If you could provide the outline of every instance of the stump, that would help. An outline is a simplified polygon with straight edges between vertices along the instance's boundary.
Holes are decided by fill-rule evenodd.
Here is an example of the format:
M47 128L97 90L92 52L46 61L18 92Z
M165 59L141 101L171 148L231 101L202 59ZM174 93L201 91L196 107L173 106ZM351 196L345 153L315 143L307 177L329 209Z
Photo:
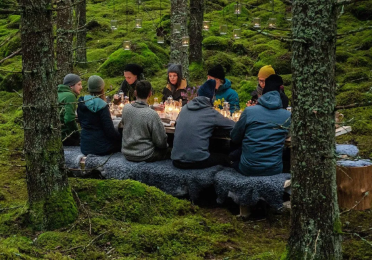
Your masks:
M371 208L372 198L372 165L359 167L347 167L338 165L336 169L337 185L337 191L339 207L343 209L364 210Z

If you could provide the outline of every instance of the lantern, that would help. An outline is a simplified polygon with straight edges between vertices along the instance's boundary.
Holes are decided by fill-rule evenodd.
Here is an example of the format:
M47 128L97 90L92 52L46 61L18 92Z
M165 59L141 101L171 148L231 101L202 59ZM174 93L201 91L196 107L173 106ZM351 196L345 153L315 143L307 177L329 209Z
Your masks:
M209 31L210 26L211 22L209 21L203 21L203 30L205 31Z
M183 36L182 39L182 46L189 46L189 36Z
M164 36L157 36L157 43L162 44L164 43Z
M181 24L179 23L174 23L173 26L173 33L180 33L181 31Z
M226 24L222 24L220 27L220 35L226 35L227 33L228 28Z
M233 32L233 37L236 39L240 39L241 33L241 29L234 29Z
M277 28L276 27L276 18L269 18L268 27L268 28L273 29Z
M256 28L260 28L261 27L260 22L260 18L257 17L253 19L253 27Z
M139 19L135 19L135 28L139 28L137 29L142 28L142 19L138 18Z
M286 13L286 19L285 17L286 21L291 22L292 20L292 14L290 13Z
M234 13L238 15L241 14L241 4L237 3L239 4L235 4L235 12Z
M117 20L112 20L110 21L111 27L111 29L114 30L112 31L117 30Z
M131 48L131 42L129 41L125 41L124 40L123 45L124 50L130 50Z

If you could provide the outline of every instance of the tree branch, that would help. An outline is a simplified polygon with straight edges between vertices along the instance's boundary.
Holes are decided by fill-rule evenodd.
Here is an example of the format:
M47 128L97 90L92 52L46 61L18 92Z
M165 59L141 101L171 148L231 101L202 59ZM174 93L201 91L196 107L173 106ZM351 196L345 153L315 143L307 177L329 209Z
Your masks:
M356 103L348 105L340 106L336 106L335 109L336 110L349 109L359 107L372 106L372 102L370 101L366 102L368 103Z
M345 36L359 32L367 30L371 30L372 28L372 26L366 26L368 27L358 28L360 29L350 31L346 33L341 34L337 34L336 37L339 38L343 38Z
M337 5L335 6L339 6L351 4L359 2L368 1L366 0L341 0L335 4Z
M252 29L253 31L257 31L256 32L266 36L269 37L276 39L280 41L287 42L295 42L306 43L306 41L302 39L294 39L292 38L279 36L275 35L265 32L264 33L265 28L261 29L263 30L259 29Z
M21 48L19 49L8 56L1 60L0 59L0 64L4 62L4 61L13 57L20 53L22 49Z

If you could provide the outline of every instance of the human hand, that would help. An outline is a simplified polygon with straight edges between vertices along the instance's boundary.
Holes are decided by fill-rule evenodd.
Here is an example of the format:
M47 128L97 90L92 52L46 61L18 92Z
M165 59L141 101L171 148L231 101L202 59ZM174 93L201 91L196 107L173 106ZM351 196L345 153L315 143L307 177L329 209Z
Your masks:
M258 103L257 102L252 100L249 100L246 104L247 107L254 106Z

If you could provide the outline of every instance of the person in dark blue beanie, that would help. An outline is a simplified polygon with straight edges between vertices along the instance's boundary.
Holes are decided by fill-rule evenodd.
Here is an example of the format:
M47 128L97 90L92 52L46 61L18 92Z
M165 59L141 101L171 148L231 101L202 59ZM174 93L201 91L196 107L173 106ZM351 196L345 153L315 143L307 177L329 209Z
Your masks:
M185 105L182 109L177 119L171 158L175 167L183 169L201 169L211 167L215 165L219 165L230 166L230 162L227 155L209 152L209 140L212 136L214 130L217 126L222 129L231 130L234 126L234 121L224 117L213 108L212 104L216 82L212 79L205 82L198 90L198 96Z

